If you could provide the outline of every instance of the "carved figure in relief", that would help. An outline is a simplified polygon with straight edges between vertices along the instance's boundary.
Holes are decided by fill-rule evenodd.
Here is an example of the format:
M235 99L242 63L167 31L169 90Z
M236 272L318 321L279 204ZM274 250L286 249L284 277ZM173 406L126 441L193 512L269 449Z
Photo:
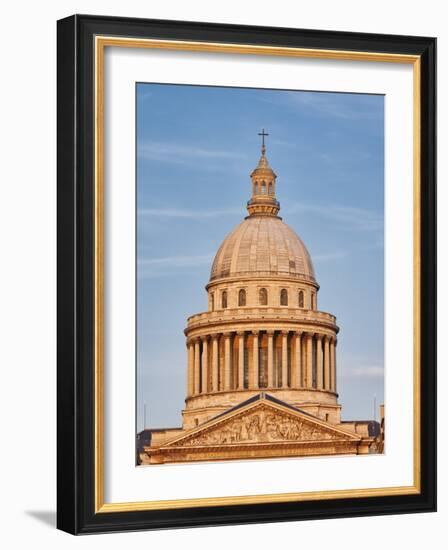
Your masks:
M304 420L264 408L236 418L229 422L211 429L211 431L200 434L183 443L188 446L205 445L218 445L242 443L256 443L274 441L289 441L327 439L336 439L337 436L320 427Z

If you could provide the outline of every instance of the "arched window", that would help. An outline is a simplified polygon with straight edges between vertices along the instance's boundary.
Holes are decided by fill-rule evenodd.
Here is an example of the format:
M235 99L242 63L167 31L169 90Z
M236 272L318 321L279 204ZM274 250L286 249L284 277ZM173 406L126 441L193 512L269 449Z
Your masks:
M272 192L273 188L272 183L269 183L269 195L272 195Z
M246 292L244 289L240 289L239 291L238 298L238 305L241 306L246 306Z
M258 194L258 184L259 183L255 182L254 187L254 194Z
M259 301L260 305L267 305L268 303L268 296L267 289L265 288L261 288L259 291Z
M222 293L222 304L221 304L223 309L227 308L227 301L228 303L227 296L228 298L227 292L225 289Z
M266 194L266 183L264 180L261 185L261 192L262 194Z
M288 304L288 294L286 289L281 289L280 296L280 305L283 306L287 306Z
M211 311L214 311L214 293L211 293Z
M304 293L301 289L298 294L298 306L299 308L303 308L304 306Z

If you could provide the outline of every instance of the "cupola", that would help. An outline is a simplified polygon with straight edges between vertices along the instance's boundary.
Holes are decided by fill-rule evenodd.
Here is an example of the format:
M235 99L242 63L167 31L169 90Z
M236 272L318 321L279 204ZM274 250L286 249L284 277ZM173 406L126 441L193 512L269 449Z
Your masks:
M270 135L263 130L258 134L262 137L261 156L257 166L250 175L252 183L252 196L246 205L250 216L277 216L280 209L280 205L275 196L276 175L270 166L266 154L265 137Z

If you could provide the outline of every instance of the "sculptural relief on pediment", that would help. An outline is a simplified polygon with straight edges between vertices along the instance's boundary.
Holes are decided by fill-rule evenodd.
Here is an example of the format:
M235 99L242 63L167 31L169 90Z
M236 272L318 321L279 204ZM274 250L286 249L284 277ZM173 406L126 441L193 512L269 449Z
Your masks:
M302 417L288 414L273 408L264 406L251 411L247 411L224 422L213 425L173 443L176 446L194 446L276 442L312 441L333 440L344 438L343 434L338 433L330 428L327 429L322 425Z

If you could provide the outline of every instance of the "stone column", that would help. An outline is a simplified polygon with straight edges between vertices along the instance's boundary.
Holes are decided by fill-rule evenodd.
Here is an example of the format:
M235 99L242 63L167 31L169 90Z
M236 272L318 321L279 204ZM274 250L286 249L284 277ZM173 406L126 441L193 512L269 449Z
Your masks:
M238 332L238 389L244 389L244 344L245 340L244 336L244 332Z
M224 333L224 390L228 392L231 388L231 333Z
M295 335L295 354L294 369L294 374L292 378L292 387L300 388L302 384L302 365L301 348L302 344L301 339L301 332L297 332Z
M330 354L329 356L330 341L328 336L326 336L324 342L324 389L329 391L330 387Z
M322 335L318 334L316 337L316 345L317 379L317 389L322 390L323 388L323 363L322 340Z
M313 334L307 332L306 339L306 388L313 388Z
M273 350L274 352L273 345L273 339L274 331L270 330L272 331L267 331L268 343L268 351L267 349L268 356L267 360L268 366L268 380L267 384L268 388L272 388L274 380L274 363Z
M249 388L253 388L258 389L259 385L259 335L258 331L253 331L253 361L250 379L249 380Z
M188 397L192 396L194 392L194 344L191 340L187 342L188 354L188 364L187 387L187 393Z
M335 337L334 348L334 391L337 392L337 355L336 350L337 344L338 342L336 338Z
M201 356L202 361L201 386L201 393L206 393L208 389L207 387L208 377L208 340L205 336L202 340L202 358Z
M194 354L194 394L200 394L200 340L198 337L195 341Z
M282 385L281 383L282 388L288 388L288 331L282 331L282 366L281 364L282 371Z
M212 391L219 391L219 384L218 386L219 379L218 368L219 370L218 357L218 341L219 335L213 335L212 338Z
M334 393L335 392L337 391L336 386L336 349L337 342L336 338L334 338L331 345L331 389Z

